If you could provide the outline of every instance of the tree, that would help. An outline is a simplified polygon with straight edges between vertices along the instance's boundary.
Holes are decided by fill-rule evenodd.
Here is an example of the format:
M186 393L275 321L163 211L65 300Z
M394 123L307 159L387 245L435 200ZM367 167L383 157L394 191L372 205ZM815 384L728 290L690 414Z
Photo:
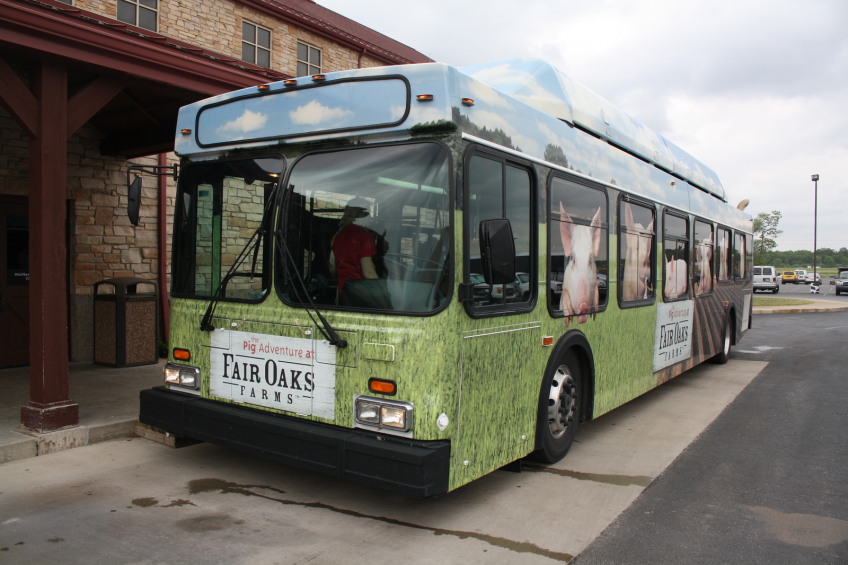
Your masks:
M777 229L780 220L782 215L780 211L774 211L771 213L760 213L754 220L754 263L757 265L763 265L768 264L769 258L769 254L776 248L777 244L774 238L782 234L782 230Z

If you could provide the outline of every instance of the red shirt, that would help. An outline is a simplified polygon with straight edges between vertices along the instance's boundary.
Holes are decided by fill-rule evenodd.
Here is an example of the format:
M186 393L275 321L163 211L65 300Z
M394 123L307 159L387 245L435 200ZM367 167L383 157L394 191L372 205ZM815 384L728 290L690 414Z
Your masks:
M365 278L361 265L361 258L366 257L373 257L377 252L374 236L366 230L354 224L350 224L337 235L333 243L333 248L339 293L342 291L344 285L347 280L357 280Z

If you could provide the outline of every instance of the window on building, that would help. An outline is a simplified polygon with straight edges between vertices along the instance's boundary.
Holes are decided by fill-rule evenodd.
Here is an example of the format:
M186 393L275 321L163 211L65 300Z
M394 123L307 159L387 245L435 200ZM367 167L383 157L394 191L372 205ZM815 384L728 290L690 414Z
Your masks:
M321 50L298 41L297 46L297 76L309 76L321 73Z
M242 59L245 61L270 68L271 64L271 31L243 20L242 27L243 32L242 51Z
M73 5L73 0L56 0L59 2L64 3L68 5Z
M117 19L122 22L153 31L157 31L158 9L158 0L117 0Z
M694 293L697 297L712 291L713 276L711 267L714 250L713 224L695 220L695 248L694 250L695 258L694 264L695 268L693 281Z
M633 305L652 304L655 296L655 241L654 237L655 213L653 206L622 198L619 205L619 285L620 301L622 305L633 302Z

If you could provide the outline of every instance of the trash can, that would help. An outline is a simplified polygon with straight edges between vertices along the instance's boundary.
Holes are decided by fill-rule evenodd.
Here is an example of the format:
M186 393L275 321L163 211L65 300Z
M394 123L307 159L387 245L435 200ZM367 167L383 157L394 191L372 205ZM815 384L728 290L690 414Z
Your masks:
M93 285L94 323L94 364L116 367L124 367L158 363L158 286L156 282L139 278L122 277L103 280ZM151 285L153 292L141 293L137 291L138 285ZM106 284L114 288L113 293L99 292L107 289Z

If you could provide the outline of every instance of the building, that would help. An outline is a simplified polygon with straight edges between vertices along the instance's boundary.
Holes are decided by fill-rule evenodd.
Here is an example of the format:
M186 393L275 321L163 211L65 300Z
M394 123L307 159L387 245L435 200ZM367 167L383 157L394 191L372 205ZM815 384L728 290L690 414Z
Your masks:
M0 262L2 305L0 309L0 367L30 364L31 400L22 409L22 423L32 430L45 431L78 424L78 407L68 395L68 360L92 360L93 284L106 278L131 276L158 281L162 290L161 317L167 329L167 269L175 188L172 179L144 175L139 226L132 226L127 216L127 168L132 164L165 165L175 162L172 153L177 113L181 106L223 92L291 77L363 67L430 62L428 56L307 0L0 0Z

